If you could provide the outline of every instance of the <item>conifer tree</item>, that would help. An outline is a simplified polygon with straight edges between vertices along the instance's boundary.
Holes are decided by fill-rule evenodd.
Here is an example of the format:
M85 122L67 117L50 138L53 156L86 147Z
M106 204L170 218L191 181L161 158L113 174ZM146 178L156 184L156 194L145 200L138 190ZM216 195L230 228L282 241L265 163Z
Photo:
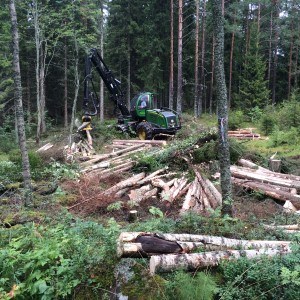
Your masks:
M266 69L266 65L262 57L259 52L259 35L257 31L257 25L253 24L251 27L251 37L248 51L245 56L245 60L243 66L243 71L241 75L241 81L239 102L239 106L243 109L247 110L256 106L262 108L268 104L269 96L269 91L267 87L267 80L265 80Z

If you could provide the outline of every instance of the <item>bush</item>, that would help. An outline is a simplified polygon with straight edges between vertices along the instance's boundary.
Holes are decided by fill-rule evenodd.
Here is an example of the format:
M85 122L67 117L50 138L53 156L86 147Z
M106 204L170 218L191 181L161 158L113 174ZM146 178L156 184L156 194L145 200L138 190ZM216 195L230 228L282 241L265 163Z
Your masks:
M60 224L50 228L39 226L32 224L15 229L13 233L1 228L0 251L1 278L0 285L0 291L9 292L14 284L17 288L14 295L23 299L62 299L74 292L76 287L78 293L80 286L88 287L90 291L96 290L99 297L104 289L109 289L114 277L113 272L113 267L116 262L115 249L116 238L119 233L117 224L114 222L110 222L107 228L92 222L83 222L79 221L72 224Z
M279 124L281 130L284 130L289 129L292 127L299 128L300 126L300 101L295 98L295 97L296 96L292 97L291 101L287 101L283 103L277 113L278 115L278 126Z
M237 299L258 299L262 300L273 299L284 299L286 300L299 299L300 295L298 265L300 260L299 251L299 245L292 250L296 252L281 257L269 258L265 257L258 260L249 260L245 258L234 261L223 262L220 267L223 277L223 283L220 289L220 299L226 300ZM290 278L289 282L287 282L287 278Z
M270 138L271 144L275 147L283 145L298 145L300 142L300 136L299 129L292 127L290 130L286 131L282 131L278 130L274 131Z
M244 120L245 122L245 117L243 112L239 110L235 111L231 111L229 115L228 126L229 129L231 130L235 130L242 127L243 125Z
M177 300L195 300L193 299L202 300L207 300L214 299L214 295L216 294L218 290L216 282L214 278L210 275L201 271L193 276L189 274L181 271L175 273L174 279L167 282L166 287L167 285L167 291L168 299Z

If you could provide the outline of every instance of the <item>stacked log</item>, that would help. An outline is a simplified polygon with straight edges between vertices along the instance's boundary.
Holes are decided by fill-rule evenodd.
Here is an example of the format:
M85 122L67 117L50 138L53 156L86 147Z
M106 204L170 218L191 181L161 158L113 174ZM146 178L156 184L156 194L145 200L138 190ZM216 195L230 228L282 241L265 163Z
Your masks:
M196 176L194 180L190 185L185 197L180 213L184 213L188 210L194 210L195 212L208 211L212 209L215 209L222 204L222 197L219 191L215 187L210 180L204 178L194 165L192 167Z
M245 160L239 160L239 164L243 167L237 166L231 166L230 171L231 169L232 180L233 184L252 190L259 192L280 202L284 204L291 203L290 207L294 207L294 210L300 210L300 195L298 194L300 190L300 176L293 175L289 174L285 174L274 172L259 166L249 161Z
M117 252L119 257L150 257L150 272L153 274L157 272L169 272L177 269L194 270L205 267L212 266L217 266L221 260L236 259L241 257L256 258L262 255L266 255L271 256L290 252L290 241L271 241L249 240L240 240L214 236L186 234L169 234L155 233L133 232L124 232L119 235ZM198 250L209 252L191 253Z
M248 128L250 129L240 129L236 130L228 131L228 136L237 139L249 139L253 140L255 139L259 139L261 138L260 134L254 133L253 132L253 128Z

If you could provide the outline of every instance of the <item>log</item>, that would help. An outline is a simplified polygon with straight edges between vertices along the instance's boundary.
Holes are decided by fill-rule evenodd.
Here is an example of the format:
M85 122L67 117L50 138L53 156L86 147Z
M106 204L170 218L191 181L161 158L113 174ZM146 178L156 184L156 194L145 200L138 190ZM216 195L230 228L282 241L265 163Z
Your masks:
M163 146L167 145L167 143L166 141L158 140L121 140L115 139L117 140L113 140L113 144L144 144L148 144L158 146Z
M264 228L271 229L275 229L275 230L277 229L282 230L280 229L291 230L298 230L300 229L300 225L298 224L295 224L291 225L263 225Z
M268 172L266 173L272 172L269 169L262 167L248 160L244 159L239 159L238 162L241 166L253 169L262 171L263 172Z
M137 219L137 210L131 210L129 211L128 220L130 222L135 222Z
M288 177L283 174L281 174L285 176L279 176L280 173L274 173L276 172L266 174L258 173L251 169L240 168L235 166L231 166L230 168L232 176L237 178L253 180L262 182L263 183L268 183L276 185L281 186L292 188L300 189L300 180L296 180L285 178L283 177Z
M141 180L145 177L145 173L143 172L136 175L135 175L130 178L120 182L112 187L106 190L103 194L105 195L109 195L114 194L120 190L125 188L127 187L131 187L138 183L137 182Z
M118 238L119 243L133 243L140 242L137 237L146 236L150 236L155 237L159 239L161 244L165 241L178 243L183 242L201 243L204 245L210 245L217 246L222 249L227 249L238 248L246 250L247 249L275 248L282 249L289 249L290 241L275 241L253 240L241 240L222 237L216 236L203 235L183 234L157 233L133 232L122 232Z
M128 195L131 201L135 202L139 202L142 201L143 197L147 191L148 193L152 188L153 187L149 184L147 185L145 185L138 189L134 189L129 191Z
M133 150L135 150L144 146L140 144L138 145L134 145L125 149L122 149L118 151L106 154L104 154L97 156L93 159L81 165L87 165L94 164L103 160L104 160L108 159L112 157L119 156L124 153L126 152L127 153Z
M163 250L160 248L154 247L150 248L149 242L147 246L149 247L148 251L145 247L146 243L139 242L133 243L118 243L117 250L117 255L120 257L150 257L150 256L159 254L164 253L189 253L205 246L200 242L196 243L190 242L181 242L179 241L175 243L173 242L170 244L175 246L178 252L174 251L172 248L168 248ZM156 243L156 246L162 244L160 243L157 244L154 240L152 241Z
M269 162L269 169L274 172L280 172L281 170L281 160L275 159L270 159Z
M257 191L263 194L282 202L289 201L294 205L297 210L300 209L300 198L290 193L278 190L275 190L267 184L262 183L253 181L244 180L233 177L232 176L232 181L234 185L240 186L253 190Z
M172 202L174 201L179 194L181 190L185 187L187 183L187 179L183 177L178 181L178 183L177 187L172 190L171 188L170 193L170 197L169 201ZM174 185L175 187L175 184Z
M222 204L222 196L220 193L211 182L210 180L206 179L203 178L199 171L198 172L194 166L194 171L204 192L206 195L210 203L210 206L214 209Z
M268 177L269 176L273 177L277 179L279 178L284 180L299 181L300 181L300 176L295 175L291 174L286 174L275 172L273 172L270 170L265 171L265 169L261 167L258 169L257 170L250 168L235 166L230 166L234 169L255 174L259 174L259 175Z
M194 271L202 268L213 267L217 267L222 260L234 260L245 257L249 259L254 259L259 258L264 255L264 256L273 257L273 256L286 254L292 252L289 250L283 251L281 250L273 249L269 249L247 250L238 250L216 251L202 253L182 254L174 254L164 255L156 256L158 255L151 256L150 261L150 274L154 275L155 273L162 272L171 272L177 270L181 270Z
M187 191L187 193L184 200L182 207L180 211L180 215L181 214L194 207L196 203L196 199L193 196L195 192L196 188L197 183L198 185L198 181L196 177L193 182L190 185Z
M101 162L95 165L91 166L90 166L86 168L81 170L81 173L89 173L98 170L102 168L106 168L109 167L109 162ZM107 170L104 170L97 173L100 174L104 174L109 172L113 172L118 169L128 166L132 166L131 167L135 164L130 160L128 160L124 162L123 163L111 168Z

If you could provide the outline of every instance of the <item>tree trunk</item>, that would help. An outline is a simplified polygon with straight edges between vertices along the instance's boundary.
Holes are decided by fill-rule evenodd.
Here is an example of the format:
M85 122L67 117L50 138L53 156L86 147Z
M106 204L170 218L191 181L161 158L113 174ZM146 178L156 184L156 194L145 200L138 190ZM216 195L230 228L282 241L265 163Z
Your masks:
M210 115L212 115L213 99L214 88L214 84L215 62L215 35L213 32L212 43L212 50L211 67L211 81L210 90L209 107L209 111Z
M67 128L68 126L68 53L67 38L65 38L64 41L65 41L64 50L64 127Z
M196 19L195 38L195 56L194 75L194 115L196 118L200 116L198 114L200 102L199 95L199 78L198 74L199 62L199 1L197 0L195 0L196 10Z
M169 107L170 109L174 109L174 5L173 0L171 0L170 3L170 49L170 65L169 84Z
M183 34L183 0L179 0L178 5L179 6L178 11L178 68L177 97L177 104L176 109L177 111L181 116L182 112L182 106L183 88L182 84L183 86L182 56L182 52Z
M101 14L99 28L100 26L100 54L103 59L104 55L104 14L103 1L100 1L100 8ZM104 120L104 81L102 80L100 80L100 84L99 99L100 103L99 104L99 114L100 122L103 122Z
M199 116L201 116L202 112L203 102L206 106L206 102L204 90L206 85L205 82L205 78L204 74L205 70L205 50L206 28L206 1L203 1L203 5L202 24L202 30L201 47L201 51L200 70L200 76L199 95L198 115Z
M216 65L215 69L216 85L216 96L218 107L218 125L219 145L219 149L218 153L219 157L221 178L222 204L222 214L232 215L232 194L231 183L230 162L230 158L228 138L228 108L226 87L224 69L224 17L222 14L222 7L221 2L217 0L213 0L213 8L214 30L216 39L215 56Z
M231 98L232 82L232 78L233 60L234 45L235 41L235 33L234 29L231 34L231 43L230 54L229 71L229 75L228 92L228 102L229 108L231 105ZM233 20L234 26L236 23L236 13L235 11L234 18L234 22Z
M272 90L272 104L275 105L276 103L276 83L277 73L278 57L278 53L279 33L279 23L278 25L279 19L279 0L272 0L273 3L275 11L275 23L274 21L275 29L274 43L273 56L274 54L273 63Z
M284 252L276 249L268 248L269 249L249 250L238 250L216 251L202 253L182 254L173 254L157 256L151 256L150 261L150 273L154 274L158 272L170 272L181 269L179 270L194 271L202 268L213 267L218 266L221 261L233 260L245 257L249 259L255 259L259 258L264 255L270 257L278 255L286 254L292 252L289 250Z
M19 37L15 4L14 0L10 0L9 6L11 18L12 30L13 54L13 61L14 83L14 96L16 117L16 121L18 136L19 145L21 153L22 163L22 170L25 192L25 205L29 205L31 202L31 180L30 167L27 149L26 141L25 126L23 109L22 96L21 76L19 56Z

